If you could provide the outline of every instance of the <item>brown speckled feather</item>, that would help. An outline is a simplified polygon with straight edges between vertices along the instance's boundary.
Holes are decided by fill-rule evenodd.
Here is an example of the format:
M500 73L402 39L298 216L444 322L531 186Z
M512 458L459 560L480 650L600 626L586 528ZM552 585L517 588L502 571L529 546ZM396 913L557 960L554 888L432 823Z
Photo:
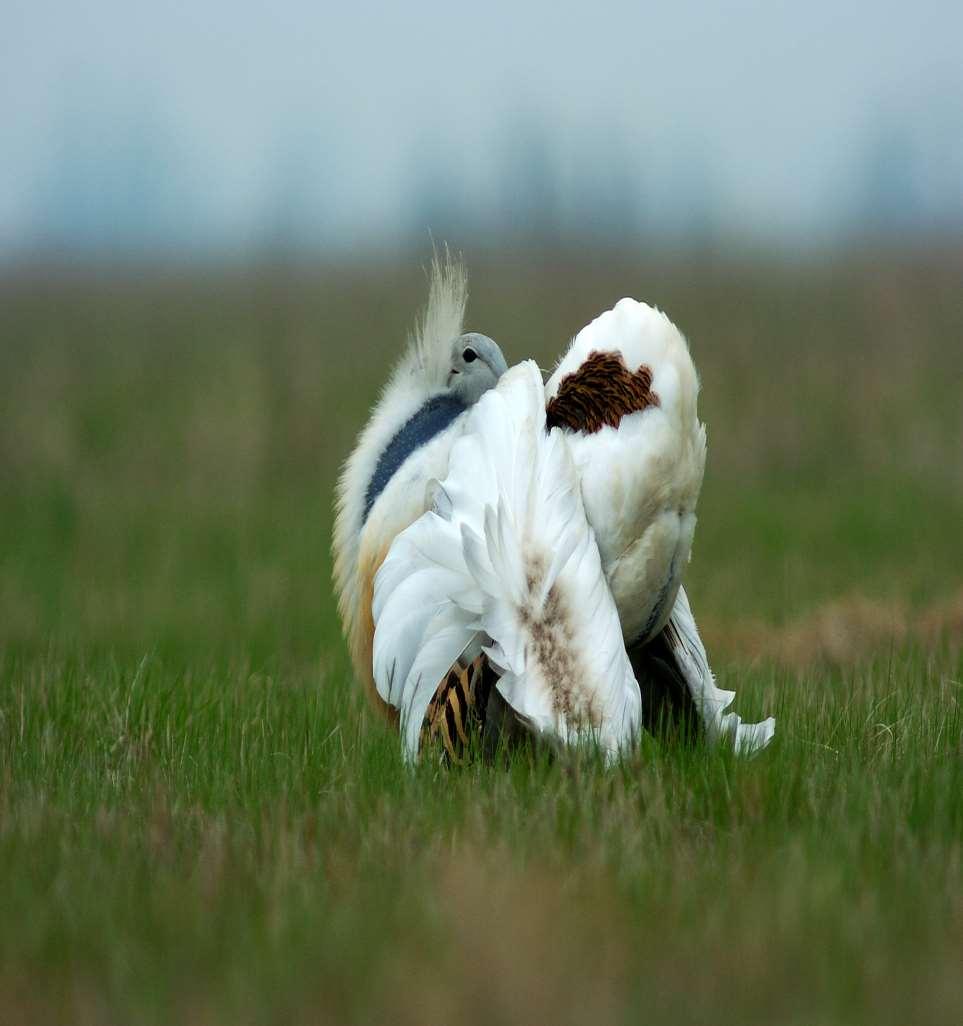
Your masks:
M618 427L623 416L661 404L658 395L651 390L652 370L643 364L634 374L628 370L621 353L593 351L575 371L562 379L556 396L549 401L546 408L548 428L559 426L567 430L593 433L605 426Z

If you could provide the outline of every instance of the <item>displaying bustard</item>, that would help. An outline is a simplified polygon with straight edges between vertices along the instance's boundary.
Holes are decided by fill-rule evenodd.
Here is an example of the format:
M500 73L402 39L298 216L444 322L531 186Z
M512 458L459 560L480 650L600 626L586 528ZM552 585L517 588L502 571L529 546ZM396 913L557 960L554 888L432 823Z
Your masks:
M773 736L774 720L749 725L727 710L735 693L717 689L680 579L690 554L706 454L705 431L697 416L698 379L684 338L664 313L626 298L578 333L546 384L531 360L510 369L492 339L462 330L468 284L461 264L435 258L426 310L341 475L334 543L336 586L354 668L376 704L400 727L405 755L415 759L424 745L437 738L445 758L460 759L474 730L493 736L524 731L557 745L590 742L612 756L635 745L640 730L668 717L748 754L764 746Z

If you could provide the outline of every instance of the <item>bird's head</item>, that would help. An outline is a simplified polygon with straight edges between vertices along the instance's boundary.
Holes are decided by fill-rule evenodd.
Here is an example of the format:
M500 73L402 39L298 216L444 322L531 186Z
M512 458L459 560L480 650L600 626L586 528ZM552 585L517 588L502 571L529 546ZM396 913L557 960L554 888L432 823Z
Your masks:
M486 391L495 386L502 374L507 371L507 363L497 343L487 336L473 332L460 335L452 342L450 368L447 383L449 390L467 406L473 405Z

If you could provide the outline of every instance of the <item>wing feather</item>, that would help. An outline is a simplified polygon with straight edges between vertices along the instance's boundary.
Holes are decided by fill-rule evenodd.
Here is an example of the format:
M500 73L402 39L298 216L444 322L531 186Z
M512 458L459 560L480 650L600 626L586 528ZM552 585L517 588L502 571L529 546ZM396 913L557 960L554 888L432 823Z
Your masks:
M684 680L700 713L708 738L713 742L728 741L738 754L751 755L768 745L775 733L775 721L773 717L757 723L743 723L741 717L734 712L725 712L735 698L735 692L717 688L684 588L680 588L666 628L666 639Z
M773 720L744 725L735 713L726 713L735 693L717 689L680 579L690 556L706 454L706 433L697 415L698 378L684 337L662 311L626 298L580 331L545 387L551 408L570 431L571 449L580 474L588 519L595 530L607 580L617 605L627 646L640 667L646 662L645 646L664 638L691 695L706 733L713 740L730 736L737 750L749 752L765 746L773 735Z
M545 430L544 390L537 367L529 361L513 369L473 408L464 434L453 447L447 478L436 487L437 507L397 537L375 581L375 675L380 694L402 711L406 753L416 756L422 718L436 686L478 631L491 640L485 651L502 676L496 687L518 716L534 730L566 744L593 738L611 755L634 741L640 716L640 695L622 639L616 606L606 583L595 537L585 515L578 475L563 433Z

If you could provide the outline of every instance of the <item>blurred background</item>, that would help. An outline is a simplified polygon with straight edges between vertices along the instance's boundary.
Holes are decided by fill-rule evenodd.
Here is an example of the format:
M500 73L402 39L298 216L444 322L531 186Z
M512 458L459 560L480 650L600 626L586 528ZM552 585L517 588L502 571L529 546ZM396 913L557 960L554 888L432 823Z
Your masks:
M497 337L512 361L533 354L547 367L578 328L626 293L663 306L689 336L702 377L711 452L693 575L709 637L735 657L815 644L764 639L839 600L871 637L959 607L963 421L960 410L963 242L963 7L945 0L906 5L850 2L643 5L608 1L587 10L551 4L419 5L201 2L169 8L107 0L93 6L36 0L6 4L0 54L0 294L2 298L0 638L35 648L57 637L135 651L286 653L343 666L327 579L332 481L425 298L424 265L434 238L463 253L473 275L469 325Z
M963 11L950 0L922 0L917 4L846 2L646 5L605 0L591 10L537 0L523 5L496 0L474 10L434 1L413 4L234 3L210 0L164 8L106 0L94 5L12 0L5 5L0 85L4 158L0 170L0 252L7 263L30 259L244 260L282 254L307 260L356 260L424 252L427 231L472 250L527 246L640 253L676 248L770 247L792 253L874 239L914 242L953 238L963 229Z

